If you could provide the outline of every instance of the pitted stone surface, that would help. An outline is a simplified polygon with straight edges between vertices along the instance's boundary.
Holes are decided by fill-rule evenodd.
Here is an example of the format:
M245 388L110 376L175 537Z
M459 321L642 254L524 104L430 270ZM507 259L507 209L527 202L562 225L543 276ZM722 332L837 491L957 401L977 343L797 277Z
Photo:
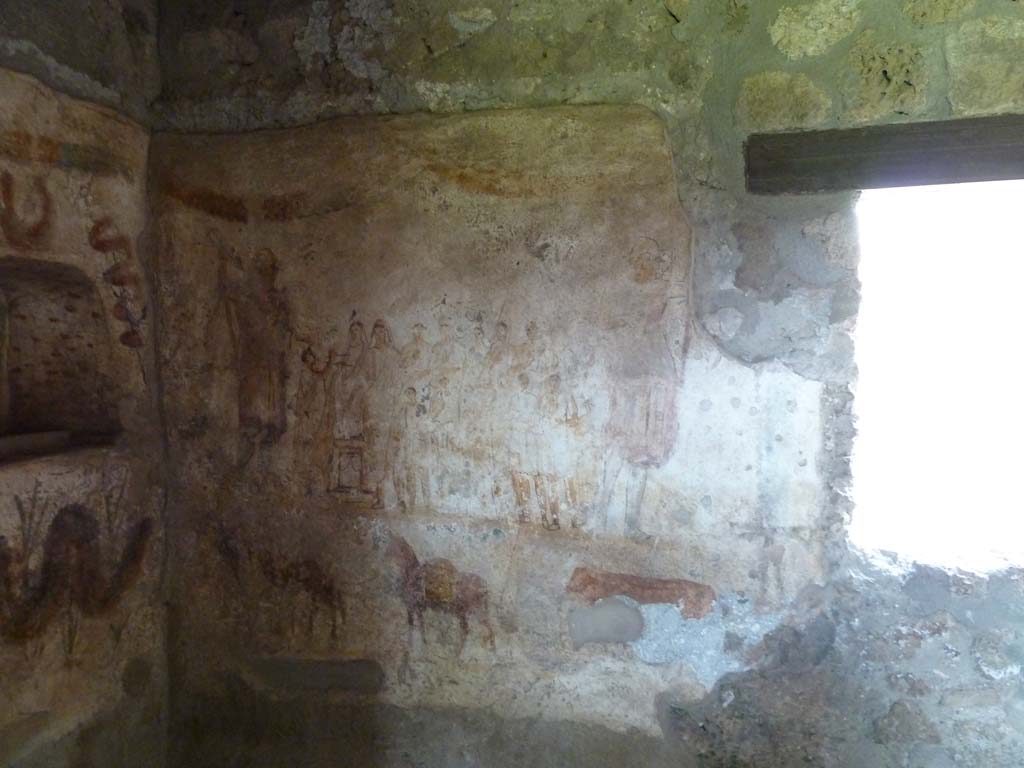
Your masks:
M964 116L1002 113L1024 110L1024 20L999 17L987 17L964 23L959 29L948 36L946 43L946 54L950 77L950 100L955 114Z
M904 10L911 20L919 24L937 24L960 18L974 9L978 0L907 0Z
M925 743L940 743L941 739L937 729L926 717L919 706L912 701L901 700L894 702L886 714L875 723L875 735L878 741L883 744L924 742Z
M861 0L814 0L800 4L787 6L781 9L769 28L772 43L790 59L799 59L823 54L854 31L859 23Z
M768 131L818 127L830 116L831 98L805 74L774 71L750 76L743 81L736 109L737 117L742 128L751 131Z
M849 74L845 92L848 118L858 122L902 119L920 114L925 108L929 83L923 52L913 44L894 41L870 29L859 36L849 54Z

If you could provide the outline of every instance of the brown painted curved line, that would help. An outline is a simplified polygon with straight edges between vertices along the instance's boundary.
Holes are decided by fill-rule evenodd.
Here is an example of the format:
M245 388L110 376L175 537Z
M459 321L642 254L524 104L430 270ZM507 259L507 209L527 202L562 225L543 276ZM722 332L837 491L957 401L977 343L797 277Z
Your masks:
M3 204L3 209L0 213L0 229L11 246L24 249L38 249L44 247L49 237L52 220L52 200L46 187L44 179L40 176L36 176L33 181L33 186L42 203L42 209L37 220L31 224L20 220L15 209L15 188L13 176L5 170L0 176L0 198Z
M37 637L46 630L68 599L87 617L101 615L112 609L140 576L154 526L152 519L144 518L131 528L125 548L113 573L109 578L105 575L100 546L100 528L93 514L84 505L74 504L63 507L51 522L44 545L42 566L27 594L17 595L13 577L14 555L6 541L0 536L0 638L11 641L24 641Z
M171 175L162 180L162 191L166 196L186 206L223 220L244 223L248 221L249 216L245 201L241 198L224 194L211 189L200 187L187 187Z

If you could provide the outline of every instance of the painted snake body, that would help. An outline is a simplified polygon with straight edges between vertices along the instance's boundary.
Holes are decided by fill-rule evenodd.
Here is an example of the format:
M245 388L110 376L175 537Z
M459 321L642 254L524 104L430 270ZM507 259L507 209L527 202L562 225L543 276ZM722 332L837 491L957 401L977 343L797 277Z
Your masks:
M62 507L51 522L43 547L43 557L38 571L22 579L16 578L18 559L5 537L0 536L0 638L14 642L29 640L42 634L63 606L71 602L85 617L101 615L112 609L140 575L153 529L153 522L148 518L140 520L129 530L125 547L112 573L105 572L100 544L100 527L95 517L84 505L75 504Z

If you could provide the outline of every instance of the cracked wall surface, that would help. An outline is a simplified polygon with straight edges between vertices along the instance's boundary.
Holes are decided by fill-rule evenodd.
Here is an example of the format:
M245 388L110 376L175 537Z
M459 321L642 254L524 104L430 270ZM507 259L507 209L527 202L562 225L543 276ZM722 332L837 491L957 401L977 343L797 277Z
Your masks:
M1021 111L1019 52L1024 10L1009 0L836 0L436 3L375 0L210 0L143 6L83 3L78 41L70 44L67 19L35 3L7 3L6 65L175 133L212 132L225 136L156 136L148 190L159 236L143 250L159 277L158 339L170 444L169 657L176 765L332 763L355 754L367 765L641 764L716 766L1017 766L1023 738L1021 574L972 575L867 562L846 548L853 331L858 303L855 195L752 199L742 191L742 141L750 131L850 126ZM73 727L64 741L113 748L115 731ZM577 271L585 254L608 278L606 286ZM3 734L33 731L31 710ZM640 414L661 426L630 437ZM104 764L146 765L128 752ZM655 221L657 248L642 245Z

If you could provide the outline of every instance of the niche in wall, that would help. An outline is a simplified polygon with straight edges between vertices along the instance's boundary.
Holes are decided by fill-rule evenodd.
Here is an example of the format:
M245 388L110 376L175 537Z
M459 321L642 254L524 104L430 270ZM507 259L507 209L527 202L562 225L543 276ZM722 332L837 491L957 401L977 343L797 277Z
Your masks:
M107 442L120 430L113 385L111 343L97 289L82 271L72 266L16 257L0 258L0 461L26 454L43 453L69 446Z

